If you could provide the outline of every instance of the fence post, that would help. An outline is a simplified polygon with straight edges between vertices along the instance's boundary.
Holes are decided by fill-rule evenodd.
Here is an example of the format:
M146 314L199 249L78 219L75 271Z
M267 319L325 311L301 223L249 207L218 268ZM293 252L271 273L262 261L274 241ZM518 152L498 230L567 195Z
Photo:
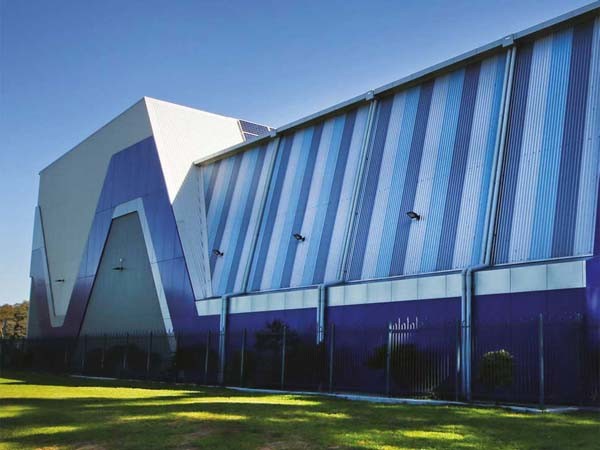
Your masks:
M178 379L178 363L177 365L179 348L180 339L180 335L177 333L175 333L175 352L173 360L174 374L174 382L177 383Z
M4 338L2 337L0 337L0 377L1 377L3 372L4 358Z
M330 331L330 340L329 363L329 392L333 392L333 378L334 362L335 340L335 324L331 324Z
M282 390L284 389L285 375L286 350L286 341L287 327L285 324L283 328L282 339L282 350L281 369L281 373L280 386Z
M124 349L122 364L122 370L125 371L127 366L128 347L129 339L129 335L130 334L126 333L126 337Z
M457 321L456 334L456 359L455 382L455 401L459 401L460 383L461 357L461 321Z
M543 318L543 314L540 313L539 318L538 334L539 346L539 403L540 409L544 409L545 382L544 361L544 337Z
M153 339L153 335L152 331L149 333L148 340L147 354L146 361L146 378L149 379L150 377L151 362L151 358Z
M228 311L229 297L226 295L221 298L221 310L219 332L220 330L219 341L219 356L218 379L219 384L223 385L225 382L226 358L227 344L227 333Z
M240 386L244 386L244 372L245 358L246 336L246 329L244 329L243 332L242 336L242 340L240 362Z
M83 373L85 369L85 363L87 348L87 335L84 335L83 338L82 360L81 363L81 371L83 375Z
M103 373L104 370L105 356L106 346L107 336L108 335L104 334L103 339L102 350L101 355L100 368Z
M582 328L583 324L582 315L578 313L576 316L575 327L576 351L576 363L577 369L576 373L577 399L578 404L582 405L583 401L584 381L582 374L584 365L582 360L584 353L582 350L582 335L583 337Z
M206 345L205 351L204 372L204 385L208 384L208 376L209 358L210 342L210 338L211 334L209 329L207 332Z
M391 367L391 358L392 336L392 323L390 322L388 326L388 336L386 350L386 377L385 375L386 383L386 395L390 397L391 389L390 371Z
M65 345L64 356L64 360L63 360L65 372L68 372L68 339L65 339Z

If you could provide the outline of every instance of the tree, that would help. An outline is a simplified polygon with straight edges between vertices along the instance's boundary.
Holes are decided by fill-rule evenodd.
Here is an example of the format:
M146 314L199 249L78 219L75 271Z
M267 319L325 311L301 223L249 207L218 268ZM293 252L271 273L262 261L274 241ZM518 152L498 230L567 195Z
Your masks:
M2 338L19 338L26 337L27 327L27 321L29 309L29 301L24 301L24 302L12 305L7 304L0 306L0 330Z

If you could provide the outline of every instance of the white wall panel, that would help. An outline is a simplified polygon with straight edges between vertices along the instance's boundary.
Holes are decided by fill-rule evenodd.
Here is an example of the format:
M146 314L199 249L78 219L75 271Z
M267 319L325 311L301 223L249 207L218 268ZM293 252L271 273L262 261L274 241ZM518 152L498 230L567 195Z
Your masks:
M59 316L64 316L67 309L102 187L110 159L112 155L150 136L152 132L148 118L145 101L141 100L41 171L38 201L44 226L50 280L62 279L66 281L58 283L52 280L52 295L55 313Z

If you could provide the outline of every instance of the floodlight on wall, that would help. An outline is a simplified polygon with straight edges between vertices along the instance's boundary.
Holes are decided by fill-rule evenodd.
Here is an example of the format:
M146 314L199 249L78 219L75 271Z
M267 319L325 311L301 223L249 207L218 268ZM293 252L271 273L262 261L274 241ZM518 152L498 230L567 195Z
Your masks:
M112 268L112 270L121 271L125 270L123 264L124 258L119 258L119 265L115 267Z
M305 241L305 237L298 233L294 233L293 236L297 241L301 242Z
M65 281L65 279L58 279L54 280L56 283L64 283Z
M409 211L405 213L409 218L413 220L417 220L417 221L421 219L421 216L415 212L413 211Z
M218 249L213 249L212 251L213 255L218 256L216 257L221 257L225 254Z

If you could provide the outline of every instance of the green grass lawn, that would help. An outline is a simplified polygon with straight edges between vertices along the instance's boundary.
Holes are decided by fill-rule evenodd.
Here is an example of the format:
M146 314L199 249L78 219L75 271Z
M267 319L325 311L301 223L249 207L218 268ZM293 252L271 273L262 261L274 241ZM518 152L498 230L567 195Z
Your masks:
M88 380L40 375L6 374L0 380L0 449L40 448L53 449L264 449L419 449L423 448L500 449L600 449L600 415L596 413L550 414L539 415L514 413L499 409L454 407L392 405L350 401L316 396L254 394L211 388Z

